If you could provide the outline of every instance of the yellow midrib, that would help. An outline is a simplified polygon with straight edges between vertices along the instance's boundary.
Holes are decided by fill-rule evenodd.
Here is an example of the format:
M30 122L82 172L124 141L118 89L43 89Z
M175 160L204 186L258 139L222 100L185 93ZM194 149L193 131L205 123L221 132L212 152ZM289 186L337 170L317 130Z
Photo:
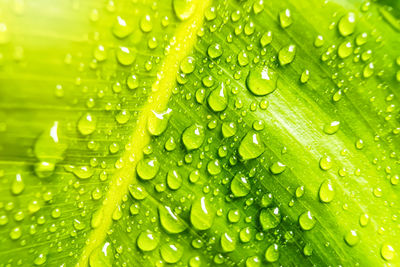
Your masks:
M89 257L93 250L100 246L104 242L106 235L112 224L112 214L121 202L123 196L127 194L129 185L135 182L136 176L135 168L137 164L143 157L143 148L150 142L151 137L147 130L147 124L148 118L152 110L161 111L165 110L173 89L176 84L176 75L179 70L179 64L192 50L196 41L196 35L203 22L205 10L212 0L195 0L196 9L193 15L188 20L183 22L178 26L174 36L175 42L166 56L157 76L157 79L152 86L153 90L139 116L138 123L135 128L129 142L131 149L124 152L122 159L125 165L116 171L112 177L109 189L102 205L97 212L102 215L103 220L99 226L92 230L77 264L77 266L87 266Z

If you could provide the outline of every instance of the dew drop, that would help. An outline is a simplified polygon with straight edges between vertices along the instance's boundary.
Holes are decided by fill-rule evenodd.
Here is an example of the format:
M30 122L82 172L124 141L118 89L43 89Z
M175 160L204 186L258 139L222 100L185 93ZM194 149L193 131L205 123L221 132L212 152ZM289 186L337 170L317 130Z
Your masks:
M382 258L386 260L387 261L393 260L395 256L395 250L391 244L385 243L381 246L380 254L381 253Z
M326 180L322 182L319 189L319 197L321 202L328 203L332 201L334 197L335 193L335 192L331 183L331 181L327 180Z
M261 46L264 47L271 43L273 38L272 32L270 31L268 31L264 33L261 38L260 41Z
M160 135L166 130L172 110L168 108L166 111L161 112L151 111L148 117L147 126L149 133L154 136L158 136Z
M221 236L220 242L222 250L225 252L231 252L235 250L236 246L236 239L231 235L225 232Z
M222 133L224 138L228 138L231 137L236 134L237 130L237 125L233 122L224 122L222 125Z
M215 59L221 56L223 52L221 45L217 43L216 43L209 45L207 52L210 58Z
M341 43L338 48L338 53L339 57L343 59L348 57L352 54L353 50L353 46L351 42L345 41Z
M160 166L160 164L157 158L144 158L139 161L137 165L137 173L141 179L146 180L150 180L154 178L157 174L159 170Z
M205 197L201 197L200 199L197 199L193 202L190 213L190 219L192 226L198 230L206 230L210 228L212 226L214 218L214 212L208 201Z
M21 174L16 174L15 179L13 179L13 181L11 185L11 191L14 195L18 195L22 193L25 188L25 183L23 181Z
M264 231L267 230L275 228L280 224L281 220L281 214L279 208L275 207L274 208L270 208L262 209L259 216L259 221Z
M168 244L163 244L160 248L160 252L162 259L166 262L171 264L176 263L182 258L183 254L183 248L179 245L175 243L170 243Z
M132 64L134 61L136 57L136 56L132 50L131 52L131 49L127 47L118 47L116 51L116 56L119 63L124 66L128 66Z
M174 11L177 17L182 21L186 20L191 17L194 13L196 8L195 1L193 0L173 0L173 5Z
M137 240L137 245L140 250L145 251L151 251L153 250L158 246L159 242L159 237L154 233L150 230L146 230L142 232L141 232L138 237Z
M187 228L185 223L175 214L169 206L161 206L157 209L159 210L159 215L160 223L165 230L169 233L174 234L180 233L184 231Z
M343 37L350 35L354 32L356 25L356 17L354 13L352 12L350 12L346 14L339 20L338 27L339 32Z
M110 266L112 265L113 257L114 256L110 242L105 242L103 246L96 247L91 253L89 257L89 266L91 267L104 266Z
M88 135L92 134L95 130L97 121L96 118L89 113L85 113L87 114L82 115L78 121L77 126L79 132L83 135Z
M274 162L270 167L270 169L271 173L276 175L281 173L286 170L286 165L285 165L282 163L278 161L276 162Z
M251 188L250 184L245 176L241 174L236 174L232 181L230 185L230 188L232 192L235 197L242 197L248 195L248 192L249 194Z
M248 90L252 93L257 96L263 96L268 94L274 91L276 88L277 81L278 77L277 73L270 68L266 66L264 66L262 70L252 69L250 70L246 79L246 83Z
M167 176L167 183L168 187L172 190L176 190L180 188L182 184L182 178L180 174L175 170L169 170Z
M348 245L352 247L358 244L360 240L358 235L356 231L354 230L350 230L344 235L344 239L347 244Z
M267 249L265 253L265 258L267 261L268 262L276 262L279 258L279 246L276 244L271 244Z
M196 124L194 124L185 129L182 135L182 141L188 151L193 150L200 148L200 147L203 143L205 138L205 132L203 126Z
M310 76L309 69L308 71L307 69L303 71L300 78L301 83L303 83L303 84L308 82Z
M338 121L334 121L330 122L331 123L325 125L323 129L324 133L331 135L336 133L339 129L340 125L340 122Z
M240 156L244 160L254 159L260 156L264 151L265 147L263 143L259 134L254 132L248 132L245 137L241 140L238 151Z
M116 37L120 38L124 38L131 34L133 30L133 28L129 25L128 24L126 20L119 16L117 16L116 20L113 25L112 28L112 32Z
M226 91L224 83L222 82L218 87L211 92L208 98L208 103L210 107L213 111L218 112L225 110L228 104L228 98L227 91Z
M280 24L282 28L286 28L290 26L293 22L291 12L289 9L284 9L286 10L282 10L279 14L279 18Z
M304 230L310 230L315 226L316 222L316 221L314 217L310 211L309 211L302 213L299 217L299 221L300 227Z
M183 73L188 74L193 72L195 68L195 60L194 58L189 56L182 60L180 64L180 69Z
M292 44L284 47L279 51L278 57L281 67L290 63L294 60L296 53L296 46Z
M150 15L144 15L140 20L140 21L139 25L141 30L146 33L151 32L153 27L152 24L152 20Z
M323 156L320 160L319 164L321 169L326 171L330 169L331 169L333 164L331 159L330 157L325 155L326 156Z

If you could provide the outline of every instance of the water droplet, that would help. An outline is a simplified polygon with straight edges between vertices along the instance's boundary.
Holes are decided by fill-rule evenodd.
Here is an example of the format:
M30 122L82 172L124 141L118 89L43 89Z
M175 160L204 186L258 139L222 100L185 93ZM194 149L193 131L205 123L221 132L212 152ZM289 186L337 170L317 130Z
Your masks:
M236 239L231 235L225 232L221 236L220 242L222 250L225 252L231 252L235 250L236 246Z
M222 133L225 139L231 137L236 134L237 129L237 125L233 122L224 122L222 125Z
M138 78L137 78L135 74L134 76L133 74L129 76L128 77L126 83L128 88L132 90L138 88L139 84Z
M128 122L130 118L130 112L127 110L121 110L115 117L116 121L120 124L124 124Z
M303 71L300 78L301 83L303 83L303 84L308 82L310 76L309 69L308 71L307 69Z
M359 46L363 45L367 42L368 34L365 32L358 34L356 38L356 42L357 46Z
M173 5L174 11L176 15L181 21L186 20L191 17L193 13L194 13L196 8L195 1L193 0L173 0Z
M367 214L362 214L361 216L360 214L359 222L362 227L366 227L368 225L369 221L369 215Z
M1 22L0 25L0 44L7 44L10 40L10 35L6 24Z
M175 170L169 170L167 176L167 183L168 187L172 190L176 190L180 188L182 184L182 178L180 174Z
M273 207L275 208L270 208L262 209L259 216L259 221L264 231L267 230L275 228L280 224L281 220L281 216L280 211L278 207Z
M281 67L290 63L294 60L296 53L296 46L292 44L284 47L279 51L278 57Z
M189 56L182 60L180 64L180 69L183 73L188 74L193 72L195 68L195 60L194 58Z
M174 234L180 233L184 231L187 228L185 222L176 215L169 206L159 206L158 211L159 209L159 215L160 223L165 230L169 233Z
M141 200L145 199L148 195L148 193L144 187L138 184L134 184L136 185L131 185L128 187L129 191L129 192L133 198L137 200Z
M205 197L201 197L200 199L196 199L193 203L191 209L190 216L190 220L194 228L198 230L206 230L210 228L212 226L214 218L214 211Z
M350 230L344 235L344 239L347 244L352 247L358 244L360 240L358 235L356 231L354 230Z
M319 189L319 197L321 202L328 203L332 201L334 197L335 193L335 192L332 185L330 180L326 180L322 182Z
M183 254L183 249L179 244L173 243L169 243L171 244L163 244L160 249L160 252L161 256L165 262L172 264L172 263L176 263L182 258Z
M207 166L207 170L210 175L219 175L217 174L221 173L221 168L220 163L218 159L214 160L210 160L212 161L208 162Z
M218 87L211 92L208 98L208 103L210 107L213 111L218 112L225 110L228 104L228 98L227 91L226 91L224 83L222 82Z
M276 85L278 77L277 73L270 68L266 66L264 66L264 68L260 70L255 69L255 70L251 69L248 74L246 81L247 88L248 88L250 92L257 96L263 96L268 94L272 92L276 89Z
M254 132L248 132L244 138L242 140L239 146L238 152L242 159L245 160L254 159L258 157L263 153L265 148L263 143L259 134Z
M39 266L45 264L47 260L47 256L46 255L41 253L42 254L37 255L33 262L35 264L33 265Z
M304 186L300 186L296 188L296 193L295 191L296 198L299 198L303 196L305 191L305 190Z
M291 14L291 11L288 9L284 9L286 10L282 10L279 14L279 18L280 24L282 28L286 28L290 26L293 22Z
M132 50L131 52L131 49L127 47L120 47L116 49L116 56L119 63L124 66L128 66L132 64L134 61L136 57L136 56Z
M321 169L326 171L330 169L331 169L333 164L331 159L330 157L325 155L326 156L323 156L320 160L319 164Z
M221 45L217 43L216 43L209 45L207 52L210 58L215 59L221 56L223 52Z
M230 211L229 209L228 216L227 215L229 222L233 223L237 223L239 221L241 216L240 215L240 211L237 209L231 209Z
M116 20L113 25L112 27L112 31L115 36L119 38L124 38L128 36L128 35L132 33L133 29L127 22L126 20L119 16L117 16Z
M318 48L323 46L325 42L323 37L322 35L318 35L314 41L314 46Z
M88 135L92 134L95 130L97 121L96 118L89 113L85 113L87 114L82 115L78 121L77 126L79 132L83 135Z
M91 267L104 266L110 266L112 265L113 257L114 256L110 242L105 242L103 246L98 247L93 250L89 257L89 266Z
M302 229L305 230L310 230L315 226L316 222L315 218L314 217L310 211L309 211L302 213L299 217L299 223Z
M211 21L215 19L217 16L216 8L214 6L210 6L212 7L207 8L205 12L205 17L207 21Z
M98 45L94 50L93 55L96 60L100 62L106 60L107 58L107 51L103 45Z
M236 174L231 183L230 188L232 192L235 197L242 197L248 195L248 192L249 194L251 188L250 184L245 176L239 173L240 174Z
M246 259L246 267L260 267L261 265L261 261L258 256L251 256Z
M175 139L171 136L166 142L164 146L167 151L172 151L176 149L176 144Z
M276 162L274 162L270 167L270 169L271 173L276 175L281 173L286 170L286 165L285 165L282 163L278 161Z
M340 126L340 122L338 121L334 121L330 122L331 123L325 125L323 129L324 133L331 135L336 133L338 130Z
M141 179L146 180L150 180L154 178L157 174L159 170L160 166L160 164L157 158L145 158L141 160L140 160L137 165L137 173Z
M350 35L354 32L356 25L356 17L354 13L352 12L350 12L346 14L339 20L338 27L338 29L340 33L342 36L346 36Z
M155 249L158 246L159 242L159 238L153 231L149 230L144 230L146 231L141 232L138 237L137 240L137 247L143 251L151 251Z
M389 243L384 243L381 247L380 253L381 253L382 258L386 260L387 261L393 260L395 256L395 250L392 245L388 244Z
M372 62L368 64L364 67L363 72L363 76L364 78L368 78L372 76L374 73L374 65Z
M148 130L150 134L154 136L158 136L160 135L166 130L168 123L172 110L168 108L166 111L161 112L151 111L148 118L147 125Z
M203 126L196 124L194 124L185 129L182 135L182 141L188 151L192 150L200 148L200 147L203 143L205 138L205 132Z
M351 42L345 41L341 43L338 48L338 54L341 59L346 58L352 54L353 50L353 46Z
M249 63L249 57L246 52L247 51L242 50L238 55L238 62L241 67L247 66Z
M10 231L9 235L12 240L16 240L20 238L22 234L21 228L20 227L16 227L14 228Z
M264 10L264 4L263 0L257 0L259 1L255 1L253 4L253 10L255 14L258 14Z
M262 47L264 47L271 43L273 38L272 32L270 31L268 31L264 33L260 40L260 43Z
M308 243L304 246L303 250L303 254L306 256L311 256L313 252L313 250L310 244Z
M152 20L150 15L144 15L140 20L140 24L139 22L140 28L141 30L146 33L152 31L153 26L152 25Z
M269 262L276 262L279 258L279 246L276 244L271 244L267 249L265 253L265 259Z
M22 192L25 188L25 183L23 182L21 174L16 174L15 178L12 183L11 187L11 191L14 195L18 195L22 193Z

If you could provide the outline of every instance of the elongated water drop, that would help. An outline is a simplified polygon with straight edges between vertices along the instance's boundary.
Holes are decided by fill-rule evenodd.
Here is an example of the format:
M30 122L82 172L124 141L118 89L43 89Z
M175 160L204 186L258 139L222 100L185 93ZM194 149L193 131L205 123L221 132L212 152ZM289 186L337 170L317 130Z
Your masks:
M354 32L356 24L356 18L354 13L352 12L350 12L346 14L339 20L338 27L338 29L340 33L342 36L346 36L350 35Z
M290 63L294 60L296 53L296 46L292 44L284 47L279 51L278 57L279 61L282 66L286 65Z
M14 195L18 195L22 193L22 192L25 188L25 183L23 182L21 174L16 174L15 178L12 183L11 187L11 191Z
M346 58L352 54L353 50L353 46L351 42L349 42L345 41L341 43L338 48L338 54L340 58Z
M148 130L150 134L154 136L158 136L160 135L166 130L168 123L172 110L168 108L166 111L161 112L151 111L148 118L147 125Z
M335 193L331 181L327 180L326 180L322 182L319 189L319 197L321 202L328 203L332 201L334 197Z
M191 17L194 12L196 8L195 1L193 0L173 0L173 5L174 11L177 17L181 20L186 20Z
M368 64L364 67L363 72L363 76L364 78L368 78L372 76L374 73L374 65L372 62Z
M214 211L205 197L201 197L200 199L197 199L193 202L190 213L190 219L191 223L195 229L200 230L206 230L210 228L212 226L214 218Z
M261 46L264 47L271 43L273 38L272 32L270 31L268 31L264 33L261 38L260 41Z
M167 176L167 184L170 189L175 190L179 189L181 187L182 183L182 179L181 175L176 171L178 170L169 170Z
M96 247L91 253L89 257L89 266L91 267L106 266L111 266L114 257L112 247L110 243L111 242L105 242L104 245Z
M267 261L268 262L276 262L279 258L279 246L276 244L271 244L267 249L265 253L265 258Z
M192 150L200 148L200 147L203 143L205 138L205 132L203 126L196 124L194 124L185 129L182 135L182 141L188 151Z
M89 135L93 133L95 131L97 122L96 118L91 114L89 113L85 113L87 114L82 115L78 121L77 126L79 132L83 135Z
M265 147L263 143L259 134L255 132L248 132L241 142L238 150L239 154L243 160L247 160L256 158L260 156L264 151Z
M210 107L213 111L218 112L225 110L228 104L228 98L227 91L223 82L218 87L211 92L208 98L208 103Z
M288 9L284 9L286 10L282 10L279 14L279 18L280 24L282 28L286 28L290 26L293 22L291 14L291 11Z
M159 215L160 223L165 230L170 233L173 234L181 233L182 232L187 228L185 222L176 215L169 206L161 206L157 209L159 210Z
M231 183L230 187L232 192L235 197L242 197L248 195L248 192L249 194L251 188L250 184L245 176L241 174L236 174Z
M248 90L252 93L257 96L263 96L268 94L272 92L276 89L276 85L278 77L277 73L273 70L270 68L266 66L265 66L261 69L252 69L250 70L246 79L246 83Z
M220 243L223 251L226 252L231 252L235 250L236 246L236 240L233 235L229 234L225 232L221 236Z

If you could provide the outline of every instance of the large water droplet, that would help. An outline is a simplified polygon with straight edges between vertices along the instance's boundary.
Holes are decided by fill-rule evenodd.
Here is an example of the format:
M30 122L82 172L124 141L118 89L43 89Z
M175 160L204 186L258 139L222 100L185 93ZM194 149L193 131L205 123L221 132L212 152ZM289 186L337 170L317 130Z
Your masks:
M133 29L130 25L128 25L127 21L123 18L119 16L117 16L116 20L113 25L112 27L112 31L115 36L119 38L124 38L128 36L128 35L132 33Z
M296 53L296 46L292 44L284 47L279 51L278 57L279 61L282 66L286 65L290 63L294 60Z
M141 179L145 180L149 180L154 178L157 174L159 170L160 166L160 164L157 158L145 158L141 160L140 160L137 165L137 173Z
M184 250L183 249L181 246L181 245L174 243L170 243L168 244L163 244L160 249L160 254L164 261L171 264L176 263L182 258Z
M321 202L328 203L332 201L334 197L335 193L335 192L331 183L329 180L326 180L322 182L319 189L319 197Z
M205 132L203 126L196 124L194 124L185 129L182 135L182 141L188 151L192 150L197 149L203 144L205 137Z
M331 135L337 132L338 131L340 126L340 122L338 121L333 121L328 124L324 125L323 132L324 130L324 133Z
M227 91L223 82L218 87L211 92L208 98L208 103L210 107L213 111L218 112L225 110L228 104L228 98Z
M210 58L215 59L221 56L223 52L221 45L217 43L216 43L209 45L207 52Z
M97 122L96 118L89 113L84 113L86 114L82 115L78 121L77 126L79 132L83 135L87 135L91 134L95 131Z
M262 209L259 216L259 221L263 229L263 230L267 230L275 228L280 224L281 220L281 216L279 208L275 207L276 208L272 208Z
M240 174L236 174L231 183L230 187L232 192L235 197L241 197L245 196L249 193L251 188L250 184L245 176L239 173Z
M345 14L340 20L338 24L338 29L340 33L342 36L346 36L350 35L354 32L356 24L356 18L354 13L352 12L348 12L350 13Z
M182 183L182 178L180 174L175 170L169 170L167 176L167 184L170 189L175 190L179 189L181 187Z
M354 230L350 230L344 235L344 239L346 243L350 246L354 246L358 244L360 240L358 235L356 231Z
M193 0L173 0L173 5L174 11L177 17L182 21L187 19L191 17L194 12L196 8L195 1Z
M315 226L316 222L315 218L314 217L310 211L307 211L303 213L299 216L299 223L302 229L305 230L310 230Z
M119 63L124 66L128 66L132 64L134 61L136 57L135 53L129 48L127 47L120 47L116 49L116 56Z
M147 125L148 130L150 134L154 136L158 136L162 134L166 129L168 124L169 119L171 115L172 110L168 108L166 111L162 112L151 111L148 118Z
M158 246L159 242L159 238L154 232L150 230L147 230L140 233L137 239L137 246L143 251L151 251L155 249Z
M160 206L158 210L159 210L159 216L160 222L163 228L168 232L172 234L176 234L182 232L187 228L185 223L175 214L169 206Z
M264 65L263 69L259 70L259 69L250 70L247 77L246 82L247 88L248 88L250 92L257 96L263 96L268 94L272 92L276 89L276 85L278 76L277 73L270 68Z
M258 157L263 153L265 148L263 143L259 134L254 132L248 132L244 138L242 140L239 146L238 152L242 159L245 160L254 159Z
M279 14L279 18L280 24L282 28L286 28L290 26L293 22L291 14L291 11L288 9L284 9L286 10L282 10Z
M194 228L198 230L206 230L210 228L212 226L214 218L214 211L205 197L201 197L200 199L196 199L193 203L191 209L190 216L190 220Z
M392 245L388 243L384 243L381 247L381 251L380 251L382 258L388 261L393 260L395 256L395 250Z
M221 236L220 242L222 250L225 252L231 252L235 250L236 246L236 239L231 235L225 232Z
M269 262L276 262L279 258L279 246L276 244L271 244L267 249L265 253L265 259Z

